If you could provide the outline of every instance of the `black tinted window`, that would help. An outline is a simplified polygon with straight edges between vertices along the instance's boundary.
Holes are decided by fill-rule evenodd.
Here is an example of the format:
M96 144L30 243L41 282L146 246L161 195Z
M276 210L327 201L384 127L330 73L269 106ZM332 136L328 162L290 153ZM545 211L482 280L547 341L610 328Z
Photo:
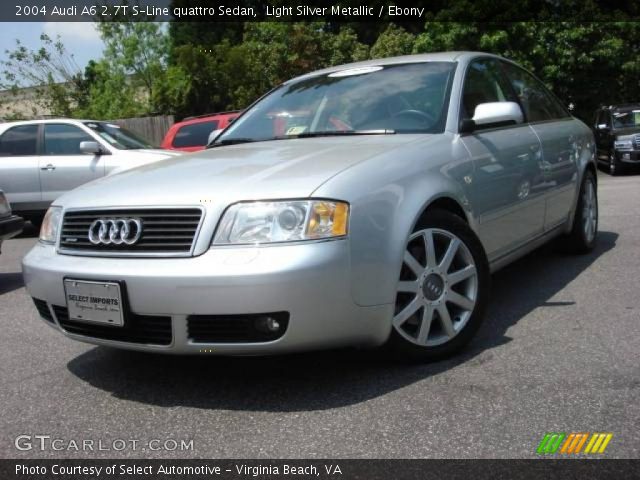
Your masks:
M533 122L564 118L569 116L562 106L548 91L545 86L526 71L510 63L504 62L505 69L514 90L520 101L528 121Z
M176 134L172 145L177 148L200 146L205 146L208 142L208 138L210 133L218 127L218 121L208 121L205 122L187 125L180 128Z
M0 138L0 156L23 155L35 155L37 151L37 137L38 125L24 125L10 128Z
M484 103L510 101L516 101L505 77L496 61L487 59L487 60L474 61L468 68L465 81L463 97L462 114L462 118L472 118L478 104Z
M72 125L60 124L45 124L44 141L44 154L49 155L72 155L81 154L80 147L80 142L85 141L95 141L92 137L87 134L77 127Z

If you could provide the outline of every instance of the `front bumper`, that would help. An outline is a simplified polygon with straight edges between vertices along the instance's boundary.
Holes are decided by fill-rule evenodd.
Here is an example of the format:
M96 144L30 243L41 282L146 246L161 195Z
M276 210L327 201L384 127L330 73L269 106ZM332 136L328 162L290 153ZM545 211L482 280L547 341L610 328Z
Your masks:
M616 159L621 162L636 164L640 162L640 150L627 151L623 151L615 150Z
M59 255L53 246L38 243L23 259L23 270L26 287L32 297L45 301L50 309L52 321L48 323L72 338L91 343L138 350L184 354L198 354L259 355L351 345L372 346L383 344L390 334L393 304L365 307L355 305L351 295L349 244L347 239L304 244L259 247L225 247L210 249L204 255L188 258L105 258ZM55 312L57 308L66 306L63 282L64 277L88 280L125 282L130 312L135 315L171 317L172 342L165 346L108 340L70 333L62 328ZM289 323L284 335L276 340L265 342L227 343L199 343L190 338L188 320L191 315L236 315L259 314L268 312L289 312Z

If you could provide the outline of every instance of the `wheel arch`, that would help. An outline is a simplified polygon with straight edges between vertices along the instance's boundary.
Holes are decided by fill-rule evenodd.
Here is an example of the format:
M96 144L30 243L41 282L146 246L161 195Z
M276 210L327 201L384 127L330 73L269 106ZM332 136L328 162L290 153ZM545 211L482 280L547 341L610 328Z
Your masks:
M414 228L417 223L435 209L446 211L457 216L468 224L469 224L469 219L467 213L459 202L450 196L444 195L431 200L423 209L414 224Z

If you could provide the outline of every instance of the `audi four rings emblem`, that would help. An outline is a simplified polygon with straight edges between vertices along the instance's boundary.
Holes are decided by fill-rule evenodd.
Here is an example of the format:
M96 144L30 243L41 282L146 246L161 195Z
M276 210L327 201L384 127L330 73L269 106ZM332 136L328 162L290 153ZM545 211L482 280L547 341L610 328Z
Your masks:
M135 218L99 218L92 223L89 228L88 238L92 244L97 245L122 245L120 244L132 245L136 243L141 237L143 229L141 219Z

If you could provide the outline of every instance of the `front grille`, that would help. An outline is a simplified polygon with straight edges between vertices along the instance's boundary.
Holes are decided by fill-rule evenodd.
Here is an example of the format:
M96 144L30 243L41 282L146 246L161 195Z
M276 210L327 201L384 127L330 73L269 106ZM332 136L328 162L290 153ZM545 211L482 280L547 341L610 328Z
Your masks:
M61 327L69 333L100 339L117 341L140 344L165 345L170 345L172 341L172 332L171 317L138 315L131 313L125 317L125 325L120 327L80 322L69 319L68 311L66 307L53 305L54 313Z
M188 338L195 343L249 343L273 341L283 336L288 326L289 312L272 313L237 315L192 315L187 318L188 325ZM279 325L278 331L268 331L264 326L264 322L269 317L275 319Z
M179 208L174 209L131 209L74 211L65 213L61 233L60 247L61 251L67 250L102 253L113 255L120 253L133 254L155 254L184 255L190 253L202 218L202 211L197 208ZM89 228L93 221L100 219L135 218L142 220L142 234L139 240L133 245L127 245L123 243L119 245L94 245L88 240Z
M50 311L46 302L40 299L32 298L35 306L40 316L47 321L54 324L54 321Z

